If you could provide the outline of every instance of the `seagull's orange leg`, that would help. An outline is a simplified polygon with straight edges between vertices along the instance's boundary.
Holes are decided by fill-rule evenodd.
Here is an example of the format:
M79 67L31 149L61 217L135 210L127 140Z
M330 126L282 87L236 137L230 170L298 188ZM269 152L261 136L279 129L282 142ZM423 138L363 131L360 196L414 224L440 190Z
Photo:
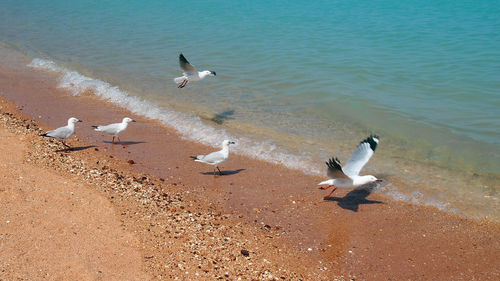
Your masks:
M119 137L117 137L119 142L123 147L123 148L127 147L127 145L122 143Z
M178 85L178 88L183 88L187 85L188 81L189 80L185 79L181 82L182 83Z
M333 193L337 188L338 187L334 187L332 191L326 196L325 195L324 200L328 199Z
M115 136L113 136L112 141L112 145L116 144L114 142Z
M73 149L68 145L66 144L64 140L62 140L62 144L66 147L66 150L64 151L68 152Z
M62 140L62 144L67 148L70 148L70 146L66 144L64 140Z

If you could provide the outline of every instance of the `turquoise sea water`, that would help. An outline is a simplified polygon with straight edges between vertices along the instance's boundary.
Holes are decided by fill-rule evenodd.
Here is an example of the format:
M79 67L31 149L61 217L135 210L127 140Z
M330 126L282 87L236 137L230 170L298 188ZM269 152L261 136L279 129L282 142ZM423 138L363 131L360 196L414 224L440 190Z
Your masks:
M324 173L323 160L334 154L346 161L357 142L370 133L381 134L381 145L366 171L385 175L389 180L380 190L397 199L432 205L478 216L500 217L498 197L500 164L500 1L301 1L177 1L0 1L0 42L40 60L38 66L66 73L61 83L107 92L106 97L114 96L116 102L140 112L143 99L160 114L164 111L176 115L166 119L191 139L214 144L227 135L241 140L240 153L302 169L309 173ZM181 51L197 68L217 71L217 77L178 90L172 79L180 74L177 58ZM124 97L112 91L116 85L126 95L139 98L136 103L122 102ZM83 81L81 76L108 83L108 89Z

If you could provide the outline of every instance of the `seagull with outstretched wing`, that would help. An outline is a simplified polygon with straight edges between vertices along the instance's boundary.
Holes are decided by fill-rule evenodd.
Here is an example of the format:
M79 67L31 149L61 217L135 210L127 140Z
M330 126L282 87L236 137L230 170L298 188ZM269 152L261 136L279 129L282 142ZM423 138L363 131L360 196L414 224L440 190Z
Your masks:
M379 136L372 135L364 140L359 144L351 157L345 166L342 168L340 161L335 157L331 158L326 164L328 168L327 172L328 180L319 183L318 185L328 185L324 187L319 188L325 190L331 187L334 187L330 194L329 194L323 198L326 199L330 197L336 189L337 187L346 188L350 188L359 186L373 182L380 182L383 181L371 175L360 176L359 173L363 167L369 160L372 156L379 142Z
M207 70L201 71L202 72L197 71L195 67L189 63L182 53L179 56L179 61L180 67L183 71L183 76L175 78L174 82L178 84L178 88L182 88L186 86L189 81L199 81L204 79L208 76L216 76L216 72Z

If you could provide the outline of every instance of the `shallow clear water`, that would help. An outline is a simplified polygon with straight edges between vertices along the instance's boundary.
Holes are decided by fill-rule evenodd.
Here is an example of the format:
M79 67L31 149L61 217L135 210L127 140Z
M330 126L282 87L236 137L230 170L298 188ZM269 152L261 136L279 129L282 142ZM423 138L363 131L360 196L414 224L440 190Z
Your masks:
M55 61L59 71L77 70L77 74L66 76L66 86L80 80L80 87L92 86L97 91L106 91L125 107L144 113L155 107L156 117L173 126L192 139L213 144L229 134L253 149L240 148L242 153L270 161L283 162L292 168L307 167L306 172L323 174L322 160L334 154L346 161L357 142L371 132L382 136L381 146L365 170L383 175L390 180L381 190L395 198L460 210L472 215L500 217L498 198L500 164L500 3L496 1L476 1L465 3L446 1L308 1L255 1L244 3L225 1L184 1L176 3L133 1L49 1L1 1L0 6L0 41L15 47L33 57ZM217 71L217 76L178 91L172 79L180 74L177 58L181 51L197 68ZM139 99L132 103L113 91L81 80L78 75L106 82ZM170 117L158 117L167 111ZM141 104L143 98L149 106ZM277 153L265 155L270 150Z

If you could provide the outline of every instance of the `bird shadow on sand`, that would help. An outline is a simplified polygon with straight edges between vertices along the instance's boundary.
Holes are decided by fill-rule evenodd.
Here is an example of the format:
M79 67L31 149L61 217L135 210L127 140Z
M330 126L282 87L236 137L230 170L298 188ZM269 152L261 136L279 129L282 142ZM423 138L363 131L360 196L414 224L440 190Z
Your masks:
M133 145L147 143L143 141L125 141L121 142L121 143L128 146ZM111 144L112 144L112 141L104 141L104 143ZM119 142L115 142L115 145L120 145L120 143Z
M375 200L370 200L366 199L374 190L377 186L377 184L373 183L371 184L363 185L353 190L348 193L343 197L336 197L332 196L324 200L327 201L335 201L341 208L350 210L356 212L358 211L359 205L364 204L385 204L384 202Z
M222 170L222 176L225 176L237 174L245 170L246 169L238 169L236 170ZM212 171L210 172L202 172L199 174L208 175L214 175L214 172ZM220 176L219 172L217 170L215 173L216 176Z
M62 149L57 150L54 152L65 152L80 151L85 150L87 149L97 147L93 145L90 145L88 146L74 147Z

